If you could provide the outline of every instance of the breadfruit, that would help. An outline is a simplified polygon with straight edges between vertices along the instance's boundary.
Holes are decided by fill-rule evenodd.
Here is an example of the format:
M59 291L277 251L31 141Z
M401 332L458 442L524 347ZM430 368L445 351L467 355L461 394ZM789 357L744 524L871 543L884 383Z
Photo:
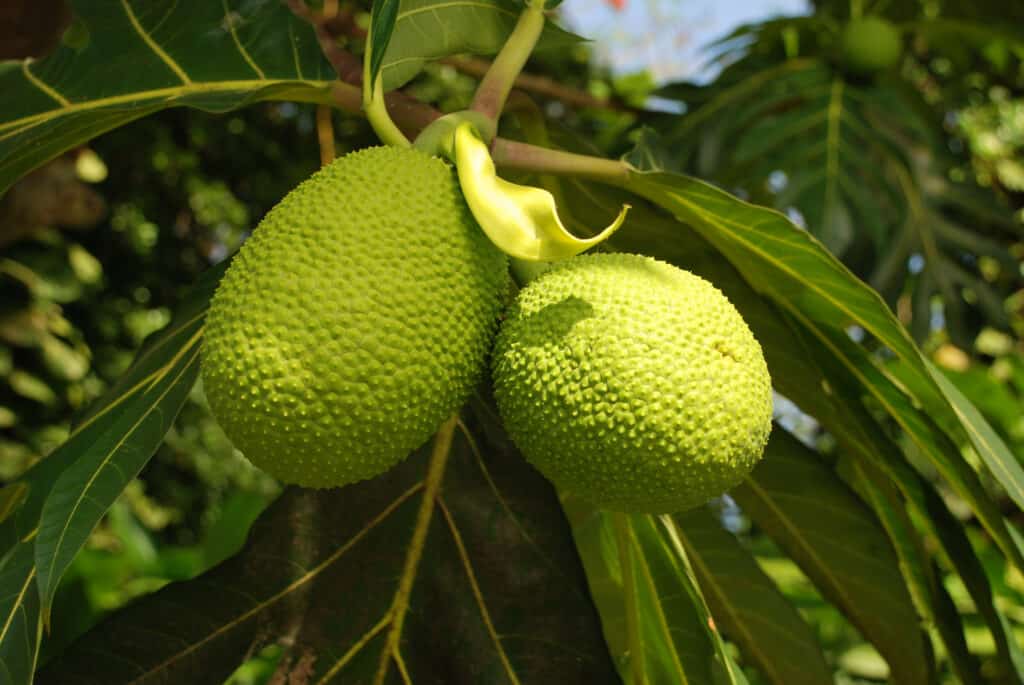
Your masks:
M844 67L854 74L868 76L893 68L899 63L903 52L903 44L899 30L885 19L873 15L850 21L843 30L841 37L841 45Z
M464 403L484 372L508 282L507 257L492 245L470 214L451 166L416 150L378 146L341 157L293 190L267 214L236 256L215 293L208 313L201 353L202 381L213 413L229 437L250 461L283 482L312 487L339 486L381 474L428 440L442 422Z
M605 509L628 512L666 513L686 510L720 494L743 479L761 457L771 428L772 406L771 382L761 348L736 309L719 290L698 276L652 258L626 254L596 254L573 258L540 275L520 292L498 334L492 364L495 398L507 431L526 458L560 489Z

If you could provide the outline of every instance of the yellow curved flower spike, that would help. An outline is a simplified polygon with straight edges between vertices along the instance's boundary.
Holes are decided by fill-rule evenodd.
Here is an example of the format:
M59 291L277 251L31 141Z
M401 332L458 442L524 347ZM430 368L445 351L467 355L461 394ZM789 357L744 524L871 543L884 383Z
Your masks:
M552 193L539 188L514 184L498 177L488 146L476 134L471 123L463 122L456 129L454 140L454 156L462 191L474 217L494 244L512 257L533 261L552 261L569 258L603 241L622 225L630 205L625 205L613 223L592 238L580 239L568 232L559 219Z

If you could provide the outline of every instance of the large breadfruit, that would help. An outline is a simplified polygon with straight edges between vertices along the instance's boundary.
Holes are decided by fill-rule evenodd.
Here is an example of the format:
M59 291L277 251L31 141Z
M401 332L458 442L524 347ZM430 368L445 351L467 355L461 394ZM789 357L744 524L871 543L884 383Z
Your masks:
M715 497L743 479L761 457L771 428L772 406L771 383L760 346L733 305L710 283L692 274L652 258L625 254L597 254L573 258L542 274L521 291L499 333L493 360L495 396L508 433L529 461L562 490L603 508L616 511L663 513L685 510Z
M253 463L284 482L313 487L339 486L382 473L426 441L444 420L465 402L485 368L508 278L506 257L485 236L468 210L453 171L445 162L414 150L380 146L353 153L332 162L294 190L267 214L230 266L212 300L202 346L202 378L212 411L232 441Z

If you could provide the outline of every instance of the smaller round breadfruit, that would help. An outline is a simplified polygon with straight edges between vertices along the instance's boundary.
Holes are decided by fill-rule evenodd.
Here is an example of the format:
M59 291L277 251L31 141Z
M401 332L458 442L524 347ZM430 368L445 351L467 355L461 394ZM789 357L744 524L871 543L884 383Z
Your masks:
M868 76L891 69L899 63L903 53L903 42L899 31L891 22L873 15L850 21L843 29L841 37L841 45L844 65L850 72L864 76Z
M508 434L527 459L563 491L604 509L626 512L671 513L698 506L740 482L761 458L772 425L772 389L762 349L737 310L717 288L694 274L649 257L627 254L594 254L568 259L536 278L520 292L498 334L492 363L495 397Z
M250 461L285 483L314 487L336 487L381 474L428 440L441 423L465 402L484 373L508 285L507 257L488 240L467 207L451 165L413 149L377 146L342 156L297 187L267 214L230 265L210 303L202 350L202 380L212 411L228 436Z

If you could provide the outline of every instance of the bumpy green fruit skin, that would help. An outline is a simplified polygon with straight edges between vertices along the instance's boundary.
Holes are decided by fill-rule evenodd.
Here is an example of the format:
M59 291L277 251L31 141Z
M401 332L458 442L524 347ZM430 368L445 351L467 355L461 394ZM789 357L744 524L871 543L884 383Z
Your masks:
M897 28L881 17L868 16L850 21L844 28L841 37L841 42L844 66L851 72L859 75L868 76L891 69L899 63L903 52L902 38Z
M248 459L283 482L312 487L339 486L381 474L426 441L442 422L466 400L484 372L508 283L507 258L489 242L467 208L453 171L446 163L415 150L380 146L353 153L334 161L296 188L268 213L229 267L211 302L202 347L202 378L212 411L229 437Z
M616 511L662 513L681 511L702 504L740 482L762 455L771 428L772 400L770 379L761 348L733 305L710 283L690 273L648 257L625 254L594 254L571 259L542 274L521 291L499 332L492 364L496 400L507 430L527 459L562 490L602 508Z

